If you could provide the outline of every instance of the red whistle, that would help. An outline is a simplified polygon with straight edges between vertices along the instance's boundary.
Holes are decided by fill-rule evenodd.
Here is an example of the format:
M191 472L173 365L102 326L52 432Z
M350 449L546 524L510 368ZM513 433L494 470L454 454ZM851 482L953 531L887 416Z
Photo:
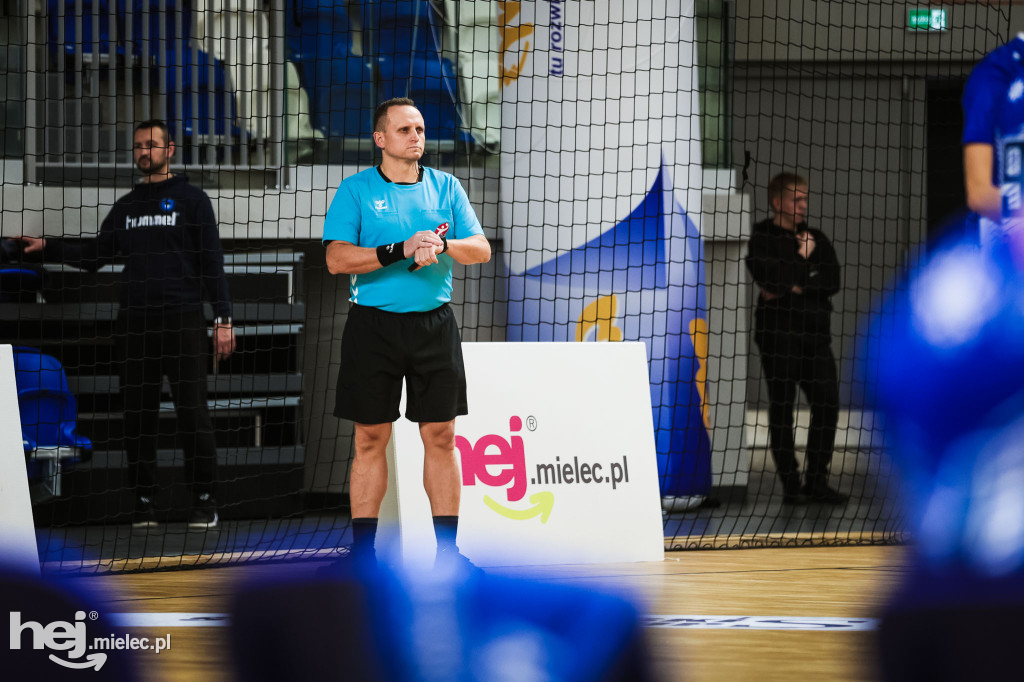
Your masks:
M440 237L444 238L446 234L449 230L450 226L448 222L445 222L438 225L434 230L434 234ZM408 271L412 272L418 269L420 266L414 263L408 267Z

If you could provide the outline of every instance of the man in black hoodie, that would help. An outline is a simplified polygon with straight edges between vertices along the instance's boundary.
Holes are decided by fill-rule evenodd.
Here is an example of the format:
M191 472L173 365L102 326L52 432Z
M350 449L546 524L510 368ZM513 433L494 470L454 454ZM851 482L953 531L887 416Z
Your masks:
M808 501L842 505L849 497L828 486L828 471L833 452L839 408L838 380L836 362L831 349L830 321L832 310L830 299L840 289L840 268L834 249L825 234L806 225L808 186L806 179L794 174L782 173L771 180L767 192L774 216L755 225L746 264L760 291L755 316L755 341L759 347L769 398L769 438L776 469L783 486L785 504L796 504ZM803 389L810 405L811 416L806 453L806 478L802 487L794 442L794 405L798 386Z
M231 355L235 346L230 303L217 224L210 199L202 190L188 183L186 176L170 174L170 161L176 149L165 124L157 119L139 123L134 132L133 158L143 177L141 183L114 204L95 238L76 243L55 239L20 237L26 253L42 251L47 260L61 261L93 272L118 257L125 261L117 325L121 372L120 384L124 407L124 428L130 483L137 491L133 525L140 528L155 526L156 463L158 422L163 376L168 377L175 402L180 440L185 454L186 471L193 493L188 525L197 528L217 528L219 521L214 493L216 449L212 424L207 405L207 369L210 351L202 305L205 299L212 304L214 313L213 348L217 362Z

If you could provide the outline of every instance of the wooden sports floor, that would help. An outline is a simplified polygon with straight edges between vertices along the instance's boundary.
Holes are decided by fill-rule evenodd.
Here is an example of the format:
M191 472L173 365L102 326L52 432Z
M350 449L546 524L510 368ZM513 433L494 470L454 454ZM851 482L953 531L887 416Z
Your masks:
M875 680L873 632L869 624L862 628L821 625L831 619L872 619L903 573L905 549L897 546L864 546L669 552L663 562L503 569L499 573L633 594L652 622L677 626L645 628L655 667L663 680L729 681L744 680ZM112 613L224 613L234 583L276 569L267 565L238 565L229 567L150 573L101 575L82 578L88 588L97 588L106 595L100 608ZM130 632L137 637L172 636L170 649L161 653L141 652L144 680L175 682L233 681L228 662L226 627L133 627ZM675 620L653 616L689 616ZM762 618L739 621L740 616Z

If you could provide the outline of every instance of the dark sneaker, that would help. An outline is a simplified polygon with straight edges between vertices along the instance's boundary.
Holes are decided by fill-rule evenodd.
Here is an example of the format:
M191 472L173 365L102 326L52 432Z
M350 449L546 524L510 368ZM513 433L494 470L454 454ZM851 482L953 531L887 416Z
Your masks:
M469 578L483 576L483 571L473 563L456 548L439 548L436 555L434 567L435 571L439 571L457 577Z
M823 483L804 487L803 492L809 502L815 503L835 505L842 505L848 502L849 496L834 489Z
M136 499L136 503L132 518L132 527L137 529L157 528L158 524L151 498L144 496L140 496Z
M315 570L314 575L318 578L335 578L350 577L357 573L363 574L378 569L378 564L375 552L368 552L362 555L354 554L350 548L346 553Z
M665 496L661 498L662 507L663 511L670 513L677 513L695 510L701 507L707 499L705 495L694 495L692 496Z
M783 494L782 503L785 505L799 505L806 504L808 500L801 487L801 482L799 472L787 472L779 474L783 489Z
M800 491L791 491L789 492L784 492L782 499L782 505L804 505L809 501L806 495Z
M194 499L192 508L189 515L188 524L189 528L204 529L216 529L219 525L219 517L217 512L216 501L209 493L202 493Z

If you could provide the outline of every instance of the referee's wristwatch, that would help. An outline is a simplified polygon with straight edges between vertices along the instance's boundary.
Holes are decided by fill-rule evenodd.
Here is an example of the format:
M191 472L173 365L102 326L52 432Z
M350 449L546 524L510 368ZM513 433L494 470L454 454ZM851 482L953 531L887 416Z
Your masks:
M230 316L224 317L219 316L214 318L214 325L231 326L232 324L232 319Z

